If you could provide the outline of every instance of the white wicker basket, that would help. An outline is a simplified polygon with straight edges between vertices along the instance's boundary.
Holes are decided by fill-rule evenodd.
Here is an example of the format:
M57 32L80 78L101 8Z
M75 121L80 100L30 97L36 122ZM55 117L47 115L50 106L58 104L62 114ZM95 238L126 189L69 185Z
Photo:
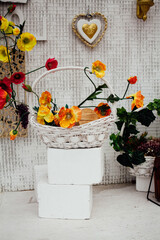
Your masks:
M38 123L32 109L31 110L32 116L30 120L31 125L34 127L42 140L48 147L65 149L78 148L90 148L101 147L104 142L108 137L110 128L115 120L115 113L116 107L115 103L113 104L112 105L112 113L110 116L99 119L79 126L76 126L70 129L66 128L56 127L46 125L42 125ZM54 72L66 70L79 70L84 71L84 67L60 67L62 68L57 68L46 72L44 73L38 78L33 82L32 86L33 92L37 83L43 78L47 75ZM102 77L102 81L104 81L108 87L108 88L112 94L114 94L113 90L108 81L103 78ZM29 105L32 106L32 97ZM87 69L88 73L92 70Z

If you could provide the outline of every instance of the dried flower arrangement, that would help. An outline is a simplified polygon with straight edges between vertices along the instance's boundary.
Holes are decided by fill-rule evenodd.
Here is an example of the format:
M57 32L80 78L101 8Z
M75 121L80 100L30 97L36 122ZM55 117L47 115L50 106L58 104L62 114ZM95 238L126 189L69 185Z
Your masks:
M149 156L158 157L160 156L160 139L155 139L155 138L153 139L147 139L147 141L141 144L137 147L137 150L143 152L145 156Z

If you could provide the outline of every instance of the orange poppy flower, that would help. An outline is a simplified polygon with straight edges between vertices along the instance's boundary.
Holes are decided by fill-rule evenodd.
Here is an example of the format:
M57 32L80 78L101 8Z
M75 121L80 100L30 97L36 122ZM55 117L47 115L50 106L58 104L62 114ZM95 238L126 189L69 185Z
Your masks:
M95 74L97 78L101 78L104 77L106 68L106 65L101 62L98 60L93 63L92 64L92 73L96 73Z
M131 84L135 84L137 81L137 76L133 76L135 77L130 77L128 80L129 83Z
M138 91L138 92L127 97L128 98L133 97L134 98L131 104L131 109L132 111L135 107L138 108L143 107L144 104L143 103L144 97L141 93L141 91Z
M46 106L46 104L48 108L51 109L51 104L50 103L52 98L51 94L47 91L46 91L42 93L40 99L39 98L40 105L42 105Z
M55 114L54 117L54 121L57 126L59 126L59 122L60 118L59 119L59 114Z
M81 110L76 106L71 107L73 108L67 109L63 107L60 109L59 114L59 123L61 127L66 128L70 128L74 126L76 122L79 122L81 118Z
M111 110L109 105L106 103L102 103L98 104L98 106L94 109L95 113L100 117L98 118L102 118L110 115L111 114Z

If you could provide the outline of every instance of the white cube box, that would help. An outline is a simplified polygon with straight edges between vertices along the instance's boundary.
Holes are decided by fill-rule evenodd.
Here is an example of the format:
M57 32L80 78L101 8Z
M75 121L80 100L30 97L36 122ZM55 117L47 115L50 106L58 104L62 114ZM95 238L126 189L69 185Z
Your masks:
M70 219L89 219L91 214L92 204L92 186L88 185L54 185L48 184L47 180L48 179L43 177L39 182L37 186L38 197L39 209L39 217L48 218Z
M102 152L101 148L81 149L60 149L48 148L47 153L48 155L47 160L48 158L48 183L53 184L85 184L90 185L99 183L103 180L102 179L104 172L104 161Z
M138 191L142 191L147 192L149 187L150 179L152 177L148 176L136 176L136 190ZM151 186L150 190L151 192L155 192L154 185L154 179L153 177Z
M34 188L36 201L38 201L38 197L37 188L38 183L42 180L40 179L48 179L47 166L48 165L35 165L34 168Z

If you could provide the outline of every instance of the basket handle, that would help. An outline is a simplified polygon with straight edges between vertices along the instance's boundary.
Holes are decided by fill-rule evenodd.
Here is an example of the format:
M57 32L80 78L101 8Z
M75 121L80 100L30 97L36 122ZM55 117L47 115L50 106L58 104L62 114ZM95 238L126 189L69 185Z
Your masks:
M53 69L50 70L45 72L36 79L34 81L32 85L32 89L34 92L35 87L41 79L42 79L46 76L51 73L54 73L59 71L70 70L83 70L84 72L84 67L66 66L68 67L60 67ZM107 80L103 78L100 79L108 86L108 87L112 95L113 94L114 96L114 92L112 87L108 81L109 80ZM116 118L116 102L112 104L112 113L114 117L115 120ZM32 107L33 99L33 94L32 94L29 102L29 106L31 106L30 109L31 107L30 111L33 116L33 105ZM91 70L90 69L86 69L87 72L91 72Z

